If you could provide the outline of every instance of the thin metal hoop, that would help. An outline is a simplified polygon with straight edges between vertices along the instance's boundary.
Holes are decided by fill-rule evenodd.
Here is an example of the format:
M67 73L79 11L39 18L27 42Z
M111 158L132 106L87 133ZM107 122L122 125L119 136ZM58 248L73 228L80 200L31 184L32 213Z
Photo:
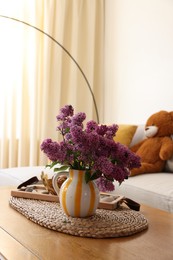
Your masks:
M99 122L99 115L97 106L94 94L87 78L85 74L78 63L66 48L50 35L37 27L26 22L15 18L2 15L0 15L0 17L13 20L14 21L22 23L42 33L48 37L64 50L67 54L72 60L75 63L82 75L85 80L86 83L91 94L93 101L96 113L97 121L98 124Z

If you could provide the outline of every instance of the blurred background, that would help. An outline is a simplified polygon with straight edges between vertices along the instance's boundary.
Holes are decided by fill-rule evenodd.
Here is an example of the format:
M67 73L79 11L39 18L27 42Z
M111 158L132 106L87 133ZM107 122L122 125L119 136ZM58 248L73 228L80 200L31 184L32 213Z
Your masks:
M40 145L43 139L47 138L58 139L56 128L56 117L61 107L67 104L71 104L77 112L86 112L88 121L92 119L101 123L144 124L150 115L160 110L172 111L173 79L173 1L166 0L52 0L0 0L0 87L1 91L0 100L0 168L10 167L44 165L47 159L40 150ZM94 104L93 98L86 81L80 70L69 56L58 44L45 34L23 23L8 19L2 16L14 18L36 27L43 31L52 37L66 49L80 66L90 85L96 104Z

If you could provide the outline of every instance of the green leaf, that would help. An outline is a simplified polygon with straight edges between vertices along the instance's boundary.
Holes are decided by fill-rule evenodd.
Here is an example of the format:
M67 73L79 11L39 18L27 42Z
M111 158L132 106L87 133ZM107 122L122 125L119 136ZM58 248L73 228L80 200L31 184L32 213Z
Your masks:
M48 164L44 167L48 168L49 167L50 168L52 166Z
M63 165L61 166L57 168L58 167L54 168L55 173L56 172L67 171L71 168L67 165Z
M108 180L112 182L114 181L114 178L109 176L109 177L104 174L104 177Z
M91 175L90 180L94 180L98 178L98 176L97 172L95 172Z
M90 180L91 175L90 171L86 170L85 175L85 180L87 184Z
M58 163L59 162L55 161L50 164L49 164L45 166L50 168L50 169L54 167L54 166L58 164Z

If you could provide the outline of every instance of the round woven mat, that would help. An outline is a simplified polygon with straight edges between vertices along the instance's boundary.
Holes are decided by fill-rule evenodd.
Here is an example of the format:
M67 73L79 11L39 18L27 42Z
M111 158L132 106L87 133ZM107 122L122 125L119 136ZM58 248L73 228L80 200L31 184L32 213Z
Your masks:
M59 204L55 202L50 202L38 200L19 198L15 197L11 197L9 202L12 207L29 219L34 222L40 225L50 229L72 235L83 237L103 238L110 237L117 237L128 236L140 232L148 227L148 223L145 217L139 212L123 207L115 210L111 210L97 209L96 214L90 217L86 218L77 218L67 217L63 212Z

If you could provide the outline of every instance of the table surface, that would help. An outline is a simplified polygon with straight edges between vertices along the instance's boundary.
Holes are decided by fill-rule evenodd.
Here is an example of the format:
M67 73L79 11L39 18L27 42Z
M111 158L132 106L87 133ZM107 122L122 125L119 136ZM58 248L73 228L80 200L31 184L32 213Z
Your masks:
M12 259L39 259L46 260L61 259L65 260L72 259L78 260L79 259L85 260L86 259L97 259L101 260L103 259L110 260L114 259L123 260L146 259L173 260L173 214L145 206L141 205L141 213L148 219L149 225L149 229L128 237L99 239L89 238L84 238L73 236L50 230L34 223L9 206L9 200L12 187L0 188L0 255L3 255L7 259L11 260Z

